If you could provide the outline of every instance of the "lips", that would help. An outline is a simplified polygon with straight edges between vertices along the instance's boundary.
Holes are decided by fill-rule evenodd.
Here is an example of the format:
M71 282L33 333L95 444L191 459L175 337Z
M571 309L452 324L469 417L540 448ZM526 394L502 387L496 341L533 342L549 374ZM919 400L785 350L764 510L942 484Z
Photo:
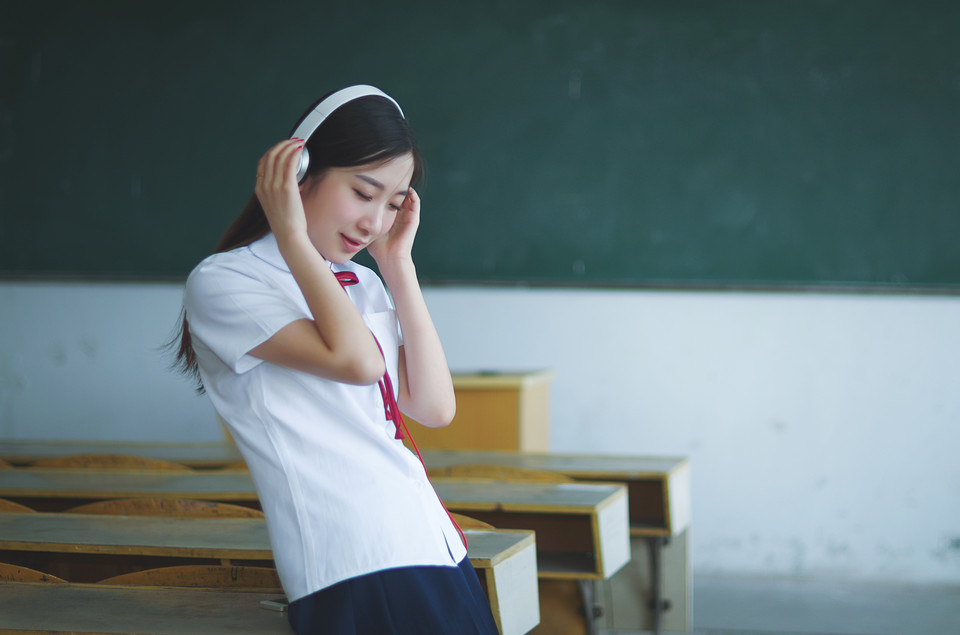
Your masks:
M365 242L355 240L351 238L344 234L341 234L341 238L343 243L348 250L354 251L358 251L362 249L366 246Z

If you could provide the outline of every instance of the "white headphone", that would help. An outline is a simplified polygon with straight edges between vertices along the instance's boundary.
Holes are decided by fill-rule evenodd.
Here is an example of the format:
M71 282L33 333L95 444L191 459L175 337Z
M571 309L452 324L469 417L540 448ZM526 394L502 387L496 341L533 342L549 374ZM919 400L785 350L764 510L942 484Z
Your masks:
M355 85L335 92L320 102L301 122L291 136L307 140L328 116L339 107L355 99L366 96L378 96L386 98L394 104L403 117L403 112L398 103L392 98L380 90L370 85ZM306 174L309 162L309 153L304 146L297 172L297 179L298 183L302 181Z

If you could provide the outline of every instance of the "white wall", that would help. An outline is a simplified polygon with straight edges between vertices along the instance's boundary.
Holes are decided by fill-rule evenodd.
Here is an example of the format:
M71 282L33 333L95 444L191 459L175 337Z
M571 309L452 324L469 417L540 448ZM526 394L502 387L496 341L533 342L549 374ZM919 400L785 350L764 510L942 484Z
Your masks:
M159 350L173 334L180 311L181 287L174 285L15 283L0 283L0 437L10 438L124 440L216 440L223 437L207 399L193 394L191 384L168 370L172 358Z
M725 572L960 583L960 408L960 297L891 295L428 288L427 298L454 370L554 368L552 448L556 451L690 456L693 468L693 560L695 572ZM170 372L157 349L171 333L179 310L180 289L176 284L0 283L0 437L18 438L214 440L220 433L207 403Z

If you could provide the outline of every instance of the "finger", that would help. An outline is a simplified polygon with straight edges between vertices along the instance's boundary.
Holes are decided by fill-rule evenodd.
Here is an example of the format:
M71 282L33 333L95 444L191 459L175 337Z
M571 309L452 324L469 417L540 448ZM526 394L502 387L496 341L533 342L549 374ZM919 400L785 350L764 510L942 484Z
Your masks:
M275 159L275 177L277 180L277 186L281 186L295 183L295 177L300 157L304 143L303 139L295 138L284 142Z
M268 149L257 163L257 175L255 189L255 193L262 204L272 197L270 192L274 192L283 187L284 179L281 169L278 175L278 162L282 166L282 157L303 140L287 139L276 144Z
M404 206L413 211L419 211L420 205L420 199L418 194L413 187L410 187L404 200Z
M289 154L285 157L285 161L283 169L285 176L292 177L295 182L301 156L305 145L305 140L298 138L290 140L293 142L289 147Z
M255 189L259 192L261 190L266 169L265 167L266 163L265 158L261 157L257 162L256 185Z
M257 163L257 185L260 186L269 168L269 157L274 148L271 147L261 156Z
M275 158L277 154L282 147L283 142L270 147L263 155L258 163L258 175L262 179L261 183L266 184L271 182L273 177Z
M288 178L293 157L298 156L299 148L302 148L303 141L299 139L288 139L277 144L266 154L267 166L265 172L265 181L272 187L278 189L284 187ZM293 170L295 175L295 166Z

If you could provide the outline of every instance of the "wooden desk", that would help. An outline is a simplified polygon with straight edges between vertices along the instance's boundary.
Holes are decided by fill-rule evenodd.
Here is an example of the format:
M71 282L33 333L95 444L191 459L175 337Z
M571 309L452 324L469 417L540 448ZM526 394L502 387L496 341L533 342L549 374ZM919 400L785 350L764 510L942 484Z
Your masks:
M156 517L42 513L0 513L0 560L46 572L71 582L92 583L114 576L154 568L189 564L275 567L265 522L260 519Z
M541 576L584 579L602 579L610 576L629 560L626 488L618 484L578 484L501 483L449 480L445 483L434 480L438 493L452 511L463 511L504 529L538 529L542 535L537 542L541 551L551 555L550 562L542 562ZM42 511L63 511L81 503L114 498L137 497L187 498L238 503L257 507L259 503L251 476L247 471L174 472L79 469L48 469L19 468L0 470L0 496Z
M419 448L500 450L509 451L547 451L549 447L549 410L550 384L555 374L549 370L520 373L454 373L453 380L457 403L457 412L451 425L441 428L429 428L418 425L409 426Z
M126 556L147 556L223 560L239 559L263 561L263 566L274 566L265 520L249 518L193 518L154 516L122 516L56 513L26 513L0 512L0 550L74 554L81 553Z
M194 472L151 471L141 470L59 469L18 468L0 470L0 497L19 502L39 511L61 511L83 503L116 498L149 497L195 499L237 503L259 508L259 501L250 474L245 470Z
M620 484L506 482L489 480L436 478L432 483L449 510L463 513L503 529L528 529L536 531L538 571L541 578L591 580L604 579L611 576L630 560L626 488Z
M442 450L422 450L422 456L428 469L471 464L499 465L554 472L581 480L626 483L629 496L630 533L637 536L670 536L678 534L689 527L691 519L690 488L690 467L687 458L675 458L584 455Z
M631 535L676 536L690 525L690 463L683 458L603 456L425 449L422 453L428 468L475 463L512 466L552 471L579 479L624 482L628 486ZM35 460L79 453L118 453L171 461L197 468L219 468L242 460L236 448L228 442L196 443L134 443L112 442L0 440L0 458L15 465L26 465Z
M478 573L494 614L495 620L503 635L521 634L529 632L540 622L537 580L537 553L534 533L529 531L498 530L493 531L463 530L469 545L468 554L474 567Z
M207 590L70 584L8 583L0 585L0 633L32 633L48 635L54 633L157 635L288 635L293 632L288 623L286 614L260 608L260 600L276 599L276 594L246 593Z
M0 440L0 459L16 466L25 466L36 460L79 454L123 454L176 462L190 467L204 469L217 468L243 461L242 456L232 443L221 441L206 443L109 442L97 441L43 441L21 440Z
M691 522L690 461L681 457L648 457L437 450L424 450L422 454L428 469L471 464L500 465L556 472L579 480L592 481L623 482L628 489L632 561L618 574L610 579L608 593L598 594L597 599L604 611L607 630L642 630L688 632L692 627L692 576L688 542ZM650 598L649 602L637 603L636 597Z
M19 552L29 557L43 556L46 562L32 567L51 572L73 563L71 582L90 582L125 571L146 568L143 558L149 558L150 566L167 566L191 561L197 563L204 559L237 561L262 566L274 566L265 521L260 519L199 518L33 513L0 513L0 552ZM468 556L480 576L496 619L504 634L525 633L539 623L535 539L532 531L471 530L466 532L469 545Z

